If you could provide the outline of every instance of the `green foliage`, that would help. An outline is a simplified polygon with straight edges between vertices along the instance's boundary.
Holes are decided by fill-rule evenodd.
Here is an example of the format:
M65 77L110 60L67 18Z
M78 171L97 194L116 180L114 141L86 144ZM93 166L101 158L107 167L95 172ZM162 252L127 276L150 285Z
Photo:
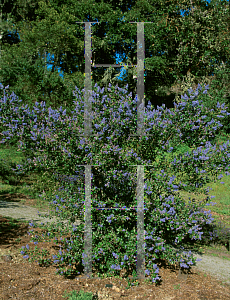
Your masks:
M175 91L176 89L178 95L178 87L179 85L179 95L176 96L175 101L175 103L179 103L184 100L180 97L188 93L188 90L192 88L194 91L194 88L197 88L198 83L203 86L209 84L210 84L212 79L206 78L204 77L198 81L197 77L192 74L189 71L185 77L184 75L182 82L178 83L177 84L177 88L174 87L172 90Z
M63 297L65 298L69 296L71 296L67 299L70 300L91 300L98 299L97 295L93 295L92 293L84 292L83 290L79 290L81 291L77 293L76 291L72 291L71 293L67 294L65 290L65 292Z
M20 180L20 175L16 176L14 171L11 169L14 168L16 169L16 163L8 162L7 162L2 159L0 159L0 178L3 182L4 183L12 185L18 185L18 184Z
M229 84L230 78L230 67L228 66L223 65L223 67L219 69L211 83L210 88L211 92L213 93L208 93L205 98L204 96L204 101L203 105L208 109L206 110L215 109L217 101L223 106L224 102L227 107L226 111L230 113L230 88ZM222 118L221 123L223 124L222 131L226 133L230 133L230 116L224 116L226 117Z

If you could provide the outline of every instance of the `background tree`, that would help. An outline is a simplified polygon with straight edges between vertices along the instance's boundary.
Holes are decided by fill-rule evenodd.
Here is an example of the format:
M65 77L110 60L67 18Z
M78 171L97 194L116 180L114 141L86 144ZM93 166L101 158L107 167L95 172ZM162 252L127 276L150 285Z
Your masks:
M172 86L170 90L174 92L176 92L176 100L177 104L178 102L181 98L180 96L187 92L187 89L192 87L194 89L196 88L198 83L202 82L207 84L211 84L216 78L216 74L213 76L202 76L198 77L192 74L191 72L191 68L190 68L185 76L183 76L182 80L176 81L176 84ZM223 21L220 18L219 22L224 30L219 36L221 40L226 40L226 48L227 52L229 49L229 45L228 38L230 33L229 30L229 12L228 14L229 6L229 1L225 8L226 13L220 16L227 20ZM221 69L227 69L229 65L230 64L225 64L222 59L222 61L218 61L217 65L216 70ZM223 96L228 97L229 93L229 84L227 79L224 83L224 88L228 87L228 92ZM194 13L194 9L192 6L191 12L192 16ZM216 83L222 84L223 83L223 79ZM215 7L212 11L213 14L216 14ZM204 12L203 14L208 15L208 12ZM223 87L218 86L219 90ZM220 63L222 63L222 67L219 66ZM218 45L216 42L217 46L215 47L218 47ZM227 25L222 25L225 24Z
M154 106L161 105L162 99L166 100L168 95L169 102L164 101L167 107L172 107L172 100L176 96L169 92L171 86L177 84L186 74L190 73L196 76L198 82L200 82L215 70L215 64L212 68L211 65L218 57L219 62L229 60L229 35L228 38L228 43L225 43L225 48L221 46L222 41L217 39L217 32L221 32L221 28L226 31L226 27L224 23L220 22L221 18L221 13L218 17L218 6L214 12L214 9L204 10L202 15L200 9L194 9L189 16L186 12L184 17L178 16L178 8L170 14L170 9L165 14L165 29L159 26L153 29L153 34L149 34L150 38L156 36L152 41L145 40L147 45L150 45L149 49L146 45L146 60L145 66L147 70L147 74L145 82L145 91L154 98ZM166 51L163 55L159 56L158 51L162 50ZM179 7L185 9L190 8L186 4ZM151 47L155 53L149 58ZM146 24L146 32L151 25ZM156 39L158 32L161 40ZM226 50L225 55L220 50ZM201 3L199 6L203 9ZM157 71L157 65L160 66ZM157 42L160 43L159 48ZM197 6L199 1L196 1ZM162 32L160 35L160 29ZM165 40L165 44L162 44Z
M136 44L137 25L127 23L127 21L153 21L153 24L145 24L145 68L147 72L145 79L145 101L150 100L155 107L164 103L168 108L173 107L174 93L169 93L171 87L175 85L189 72L199 79L215 71L215 66L211 66L216 59L218 64L229 60L229 27L227 28L227 17L229 10L227 1L213 0L207 7L204 1L196 1L195 8L192 2L187 0L179 1L120 1L118 5L113 1L75 1L71 0L61 1L57 0L29 1L5 1L3 10L5 15L9 12L10 5L14 2L14 7L11 6L11 16L13 20L6 25L20 33L21 42L11 44L2 38L1 45L3 51L0 63L0 81L5 86L10 84L10 90L14 91L22 101L32 107L36 101L45 101L47 105L56 108L62 105L70 111L73 103L76 99L71 92L78 86L81 91L84 87L84 24L76 24L76 21L98 20L103 23L92 25L92 59L95 64L109 63L116 64L115 51L121 52L125 50L127 57L123 62L137 64L136 52L137 42ZM120 81L114 76L115 68L110 75L108 68L94 68L92 73L93 83L97 82L101 86L118 82L119 86L129 84L129 91L135 92L136 88L135 69L129 67L125 81ZM54 63L51 71L46 69L46 57L48 53L54 56ZM181 18L180 9L186 9L191 8L191 13L185 13L186 17ZM60 67L64 74L64 79L60 77L56 67ZM159 51L164 51L163 55L159 55ZM123 22L118 21L124 16Z

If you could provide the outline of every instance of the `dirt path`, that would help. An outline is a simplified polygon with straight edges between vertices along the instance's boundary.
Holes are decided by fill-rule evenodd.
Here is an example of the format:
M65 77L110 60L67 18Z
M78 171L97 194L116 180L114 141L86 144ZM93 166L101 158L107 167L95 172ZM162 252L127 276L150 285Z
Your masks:
M16 219L20 221L31 221L31 219L37 223L39 224L47 222L48 223L55 222L55 224L57 220L56 216L51 219L48 218L50 217L41 217L38 215L38 211L43 214L46 213L50 212L50 210L39 209L35 207L25 205L15 202L10 202L0 201L0 215L1 215L5 217L10 217ZM76 225L80 225L80 221L77 221L73 223ZM64 220L64 224L68 223L67 219L65 222Z

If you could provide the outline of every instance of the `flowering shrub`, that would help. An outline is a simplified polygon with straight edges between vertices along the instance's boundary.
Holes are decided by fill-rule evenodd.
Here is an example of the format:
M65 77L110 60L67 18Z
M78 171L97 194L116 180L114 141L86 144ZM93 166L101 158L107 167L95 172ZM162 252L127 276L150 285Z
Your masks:
M92 132L96 130L97 136L82 137L84 122L84 100L75 103L76 107L72 117L61 118L66 115L61 106L60 111L49 109L49 117L46 112L45 103L41 103L41 109L36 106L32 112L25 107L13 107L13 100L10 107L7 98L1 102L0 122L7 124L8 129L2 133L7 137L0 142L4 143L12 137L21 137L19 148L27 153L28 159L24 165L19 165L14 170L18 175L28 170L47 171L55 178L59 177L63 183L56 195L50 198L50 205L56 207L56 211L51 213L62 220L69 219L69 227L61 229L61 235L71 231L71 239L63 241L59 254L53 257L53 263L59 265L58 274L70 275L77 271L71 268L78 263L84 264L84 187L82 181L84 167L77 165L92 165L92 207L101 207L101 211L91 207L92 232L93 266L99 276L105 273L117 276L122 268L134 270L137 259L136 248L136 209L125 210L136 206L136 194L137 178L134 165L145 165L147 176L144 186L145 240L145 272L156 283L159 279L159 270L154 261L159 258L168 260L170 264L180 263L181 268L188 268L196 262L190 251L180 256L178 250L183 250L183 239L202 240L203 229L214 220L207 212L202 211L202 207L211 203L187 205L175 191L185 188L191 191L203 186L208 179L207 171L212 172L217 177L219 171L218 166L229 168L229 140L219 149L208 140L222 127L219 119L226 115L225 106L218 103L216 110L205 111L202 102L202 88L199 84L194 95L184 96L184 101L175 106L174 112L159 106L156 111L148 104L144 117L146 135L151 134L153 136L129 137L136 132L136 99L131 102L129 97L124 98L127 90L109 86L109 95L103 95L104 89L97 88L92 95L93 108L100 112L92 116ZM185 144L189 147L197 147L193 152L177 156L170 163L170 168L175 170L182 169L189 175L185 179L186 184L172 184L177 175L170 177L165 171L166 162L164 153L172 151L177 144ZM40 255L39 263L51 264L51 258L42 258L49 253L38 253L37 247L33 255L28 246L21 251L25 258L33 261ZM46 237L49 242L53 237L58 245L58 239L51 226ZM6 114L11 110L18 116L10 119ZM35 235L32 239L36 245L42 238ZM72 223L77 219L81 219L81 224L75 227ZM210 231L209 236L211 241L215 233ZM37 114L41 114L39 119L44 121L37 123ZM156 175L155 169L160 169L161 175ZM157 155L161 158L159 164L155 160ZM203 93L207 92L208 86L205 86ZM30 227L35 226L31 220ZM116 208L111 212L108 208ZM57 225L62 226L61 220ZM71 267L65 270L66 265Z

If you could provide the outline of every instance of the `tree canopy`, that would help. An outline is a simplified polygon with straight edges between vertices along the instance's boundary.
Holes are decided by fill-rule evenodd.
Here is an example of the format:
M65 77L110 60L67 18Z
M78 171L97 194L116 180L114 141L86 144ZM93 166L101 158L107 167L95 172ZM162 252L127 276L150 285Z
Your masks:
M44 0L38 1L28 0L6 1L2 5L2 19L0 30L4 33L1 40L0 81L5 86L10 85L10 91L14 91L24 103L29 104L31 108L35 102L45 101L47 105L56 108L62 105L70 110L72 104L76 99L72 92L76 85L81 91L84 87L84 23L79 24L75 22L93 21L97 20L102 23L92 25L92 62L96 64L116 64L115 51L120 53L124 51L127 56L122 63L137 64L137 25L128 22L140 21L153 22L145 24L145 69L148 73L145 77L145 103L149 100L155 106L165 103L168 108L173 107L172 102L174 96L166 103L160 99L165 99L170 88L183 79L186 74L191 73L199 80L203 80L216 71L221 62L228 62L230 56L229 13L229 2L225 0L213 0L208 4L202 0L196 1L189 0L125 1L106 1ZM134 93L136 88L135 69L130 67L126 67L128 72L124 81L118 80L115 76L115 68L111 72L105 68L92 68L92 82L104 87L109 83L125 86L128 82L128 90ZM46 58L48 53L55 55L51 71L46 69ZM183 17L179 14L181 9L191 11ZM58 73L58 66L64 73L64 80ZM14 39L7 34L7 29L14 33ZM17 37L19 32L21 41ZM163 56L158 53L164 51Z

